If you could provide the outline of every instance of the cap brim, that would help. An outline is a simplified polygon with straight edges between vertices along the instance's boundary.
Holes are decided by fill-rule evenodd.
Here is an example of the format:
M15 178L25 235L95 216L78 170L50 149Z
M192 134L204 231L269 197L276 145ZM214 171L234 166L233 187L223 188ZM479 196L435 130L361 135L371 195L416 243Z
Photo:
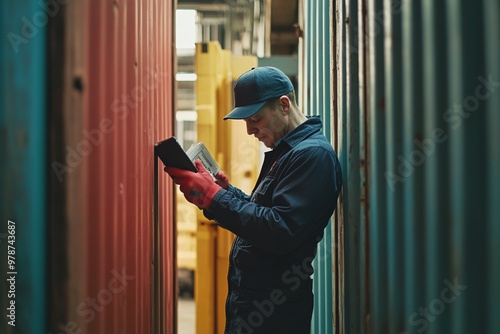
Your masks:
M252 116L256 113L263 107L266 102L267 101L263 101L255 104L244 106L234 108L232 111L223 118L224 120L231 119L243 119L248 118Z

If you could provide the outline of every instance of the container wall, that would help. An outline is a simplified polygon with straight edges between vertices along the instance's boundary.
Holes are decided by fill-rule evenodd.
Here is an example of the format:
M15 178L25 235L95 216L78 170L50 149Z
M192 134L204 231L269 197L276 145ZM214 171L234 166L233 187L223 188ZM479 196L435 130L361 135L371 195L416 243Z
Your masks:
M336 52L341 55L333 59L339 68L336 72L338 113L345 119L338 127L343 141L341 156L344 170L345 280L345 307L339 309L346 323L338 332L375 333L496 333L500 325L497 315L500 310L498 281L499 231L497 222L500 182L498 176L500 142L498 137L500 101L499 39L500 27L498 21L500 5L497 1L411 1L368 0L364 1L336 1Z
M343 301L339 303L339 317L343 323L336 327L336 333L360 333L365 332L368 318L359 314L366 315L369 301L369 274L368 248L369 242L368 219L368 204L370 200L367 196L368 187L367 169L371 161L367 153L367 98L366 93L363 89L363 79L365 75L366 67L361 37L365 28L362 10L355 1L337 1L335 5L336 19L336 37L335 80L337 84L336 91L337 117L341 120L338 124L336 129L340 136L340 142L339 155L343 173L343 191L342 214L341 218L343 229L336 238L343 239L343 257L344 263L343 272L335 276L335 280L341 284Z
M46 17L36 0L4 1L0 3L0 35L2 39L0 50L0 225L0 278L0 306L1 310L0 333L43 333L46 325L46 258L46 195L47 191L46 174L47 151L46 130L46 108L45 97L47 93L45 64L46 60Z
M50 328L54 333L62 330L87 333L174 333L176 316L175 239L173 185L154 155L154 143L167 138L173 134L174 54L174 3L170 1L131 1L74 1L66 3L60 25L64 29L53 29L54 47L63 46L51 56L60 60L60 75L51 82L57 86L59 80L63 93L59 101L52 101L52 180L53 196L64 204L64 214L53 207L52 232L64 243L51 243L52 262L62 258L66 267L62 277L53 272L52 300L66 305L54 307ZM61 230L66 231L62 237L56 233Z
M323 123L323 131L326 137L336 146L335 133L331 131L336 119L332 118L331 83L331 70L329 61L331 57L332 37L330 29L330 3L323 1L302 1L301 6L302 17L305 37L301 42L300 84L299 93L299 103L304 112L308 115L320 115ZM336 222L332 221L327 227L322 241L318 244L317 255L313 263L314 269L314 286L313 290L315 298L311 333L331 333L333 329L333 314L332 297L334 292L332 282L332 261L336 260L336 254L338 250L336 241L332 236L332 231L337 228Z

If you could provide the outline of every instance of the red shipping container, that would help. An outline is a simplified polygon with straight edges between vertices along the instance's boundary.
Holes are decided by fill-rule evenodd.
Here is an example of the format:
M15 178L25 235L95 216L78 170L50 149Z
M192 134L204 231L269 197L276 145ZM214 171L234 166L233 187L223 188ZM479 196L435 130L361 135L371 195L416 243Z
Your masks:
M154 143L173 135L173 125L175 65L174 25L175 1L110 1L62 1L51 28L51 60L61 60L62 64L50 64L50 68L60 68L61 91L57 92L57 73L52 73L52 98L51 145L52 166L51 185L51 306L49 328L52 332L83 333L174 333L176 326L175 232L173 202L173 185L154 156Z

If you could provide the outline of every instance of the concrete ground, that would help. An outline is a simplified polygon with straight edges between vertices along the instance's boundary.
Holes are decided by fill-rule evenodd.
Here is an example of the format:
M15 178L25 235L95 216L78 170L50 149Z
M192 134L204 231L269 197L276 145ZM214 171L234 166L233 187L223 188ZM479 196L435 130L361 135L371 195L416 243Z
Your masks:
M195 334L195 324L196 320L195 309L195 303L193 298L179 297L178 302L178 334Z

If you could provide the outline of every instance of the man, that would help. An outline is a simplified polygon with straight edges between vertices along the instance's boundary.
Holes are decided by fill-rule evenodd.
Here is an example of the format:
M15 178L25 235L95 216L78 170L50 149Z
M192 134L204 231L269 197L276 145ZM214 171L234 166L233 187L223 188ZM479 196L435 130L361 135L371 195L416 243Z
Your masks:
M187 200L203 209L206 216L237 235L230 254L225 334L251 333L294 334L309 333L313 306L312 281L312 262L316 254L317 244L323 236L324 229L334 211L341 186L341 173L337 156L321 131L321 122L318 117L307 118L298 109L292 84L284 72L272 67L252 68L237 79L234 89L236 107L223 119L243 119L246 123L248 134L254 136L272 150L267 153L256 185L250 197L230 184L224 173L218 173L215 182L199 160L195 161L199 173L172 168L165 169L179 186Z

